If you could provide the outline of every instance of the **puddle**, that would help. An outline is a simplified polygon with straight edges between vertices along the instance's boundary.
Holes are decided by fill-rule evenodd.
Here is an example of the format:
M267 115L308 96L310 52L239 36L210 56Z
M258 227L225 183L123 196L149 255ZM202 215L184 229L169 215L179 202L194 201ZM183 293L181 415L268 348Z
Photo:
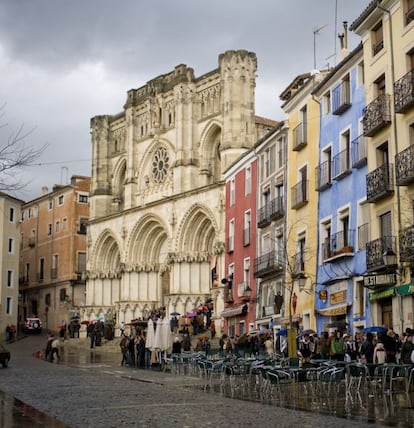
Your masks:
M56 419L51 417L44 413L5 393L0 390L0 427L7 427L32 428L38 427L59 428L68 428L68 425Z

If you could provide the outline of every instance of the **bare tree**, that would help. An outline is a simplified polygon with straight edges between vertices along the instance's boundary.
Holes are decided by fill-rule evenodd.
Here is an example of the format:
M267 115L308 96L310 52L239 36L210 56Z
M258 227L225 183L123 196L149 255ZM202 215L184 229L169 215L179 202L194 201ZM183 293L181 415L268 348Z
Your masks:
M16 132L9 133L4 143L0 142L0 191L9 191L22 189L27 183L23 183L19 174L24 167L33 165L34 161L38 159L47 146L46 144L37 149L26 144L25 139L33 132L35 128L25 131L23 123ZM0 122L3 122L5 104L0 107ZM0 123L0 130L7 130L8 124L6 123Z

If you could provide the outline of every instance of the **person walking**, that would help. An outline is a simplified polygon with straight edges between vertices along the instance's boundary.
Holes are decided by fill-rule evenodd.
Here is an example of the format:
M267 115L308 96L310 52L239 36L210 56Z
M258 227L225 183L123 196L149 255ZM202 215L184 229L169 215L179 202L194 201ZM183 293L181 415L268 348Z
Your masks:
M122 356L121 365L122 366L124 366L124 363L127 367L129 363L128 357L129 347L129 341L127 336L123 335L120 342L120 347Z

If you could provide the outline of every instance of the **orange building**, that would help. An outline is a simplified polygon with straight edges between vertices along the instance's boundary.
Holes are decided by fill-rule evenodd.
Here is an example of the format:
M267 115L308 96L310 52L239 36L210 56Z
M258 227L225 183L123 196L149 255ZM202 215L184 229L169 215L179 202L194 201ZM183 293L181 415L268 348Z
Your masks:
M86 236L89 213L89 203L90 177L76 176L71 176L71 182L67 185L55 185L50 193L45 186L42 196L22 205L21 212L20 260L19 267L20 298L19 315L19 324L23 323L26 317L36 316L40 318L45 329L56 330L63 319L68 323L72 315L78 311L85 301L85 281L83 275L86 269L86 255L87 241Z

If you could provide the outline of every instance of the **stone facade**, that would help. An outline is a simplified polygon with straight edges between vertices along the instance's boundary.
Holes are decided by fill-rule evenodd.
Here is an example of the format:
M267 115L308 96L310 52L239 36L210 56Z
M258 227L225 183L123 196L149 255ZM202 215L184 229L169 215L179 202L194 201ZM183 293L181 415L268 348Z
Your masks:
M116 313L118 321L126 321L145 316L151 309L165 306L168 314L174 311L183 314L204 302L209 297L213 298L216 317L223 309L222 288L215 282L213 288L212 273L214 268L218 277L223 274L225 241L225 186L222 174L240 155L253 146L259 136L268 129L267 121L255 116L255 80L257 64L256 54L242 50L225 52L219 56L219 68L196 78L193 69L181 64L171 72L157 77L138 89L129 89L123 111L117 115L95 116L91 121L93 153L91 206L91 216L88 239L88 266L86 304L84 318L107 317Z

